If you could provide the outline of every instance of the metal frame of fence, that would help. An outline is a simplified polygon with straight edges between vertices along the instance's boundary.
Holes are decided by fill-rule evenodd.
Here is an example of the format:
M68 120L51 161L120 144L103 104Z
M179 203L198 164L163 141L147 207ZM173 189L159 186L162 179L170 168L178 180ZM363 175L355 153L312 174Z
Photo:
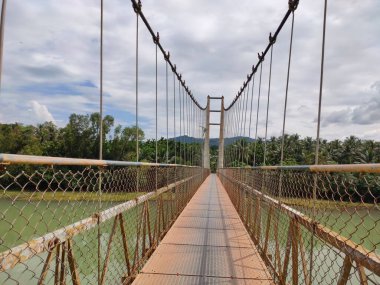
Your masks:
M2 210L0 217L0 284L128 284L132 281L197 189L208 175L208 170L198 167L178 165L77 159L0 154L0 183Z
M368 164L366 165L326 165L304 166L269 166L249 168L229 168L219 169L218 174L254 242L277 284L380 284L380 208L379 204L380 192L380 164Z

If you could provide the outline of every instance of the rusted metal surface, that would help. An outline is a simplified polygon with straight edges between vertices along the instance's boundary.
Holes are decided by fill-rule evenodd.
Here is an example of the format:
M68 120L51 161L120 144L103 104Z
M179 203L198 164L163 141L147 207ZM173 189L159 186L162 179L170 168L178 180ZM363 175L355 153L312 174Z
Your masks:
M307 171L315 173L320 172L324 172L328 173L332 172L341 173L350 173L354 172L361 173L380 173L380 163L374 163L372 164L343 164L321 165L305 165L283 166L265 166L249 167L244 169L261 170L273 170L277 171L281 170L288 171ZM237 167L231 167L228 169L242 169Z
M362 246L349 239L342 236L330 229L313 220L309 217L291 207L284 204L279 201L252 188L238 181L234 181L234 183L239 184L251 191L264 200L278 207L289 216L310 231L314 231L315 235L319 238L337 248L368 269L380 276L380 256L374 253L369 251Z
M339 280L340 284L360 284L378 284L380 279L380 257L378 253L378 239L372 237L372 248L368 230L378 231L377 201L375 197L372 203L357 202L346 201L339 196L354 190L358 196L361 192L357 188L352 177L358 176L357 181L363 185L368 193L375 193L378 186L378 165L363 165L358 167L354 166L344 166L315 168L316 172L302 167L288 167L284 168L270 167L263 167L251 169L228 168L219 170L219 175L240 215L245 218L244 222L263 259L271 270L276 281L282 284L288 284L289 279L294 284L324 284L321 280L334 284ZM372 224L367 221L365 236L358 241L353 241L353 235L360 225L356 225L349 232L343 230L354 226L349 221L359 217L363 224L365 215L371 218ZM331 210L335 211L330 216L340 226L333 228L327 222L330 217L324 218ZM319 199L313 198L309 192L316 184ZM335 195L332 201L325 199L322 195L329 191ZM353 171L351 176L344 174L335 174L335 170L342 172L348 172ZM264 228L264 233L257 232L260 227ZM311 212L316 204L318 212ZM322 173L322 169L332 173ZM248 218L253 215L253 222ZM282 192L278 190L281 184ZM332 281L326 281L327 276ZM372 174L366 176L367 171ZM308 170L301 172L297 170Z
M231 284L236 285L273 285L274 283L270 280L264 280L230 278L224 278L201 276L194 276L172 275L148 274L142 274L137 276L136 280L136 284L143 285L167 285L171 284L176 285L227 285Z
M269 274L251 239L219 180L215 175L211 175L202 185L172 227L135 280L134 284L225 284L262 284L273 284Z

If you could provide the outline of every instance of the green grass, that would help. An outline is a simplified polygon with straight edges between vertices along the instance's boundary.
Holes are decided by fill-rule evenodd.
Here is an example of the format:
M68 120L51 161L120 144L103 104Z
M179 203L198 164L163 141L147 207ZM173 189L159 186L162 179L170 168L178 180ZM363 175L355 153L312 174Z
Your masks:
M120 192L110 193L102 193L100 196L98 192L70 192L68 191L64 192L60 191L52 192L38 192L16 191L11 191L7 190L7 191L0 194L0 198L6 198L14 200L33 201L92 201L115 202L122 202L135 199L135 198L140 196L146 194L146 192L132 192L124 193Z
M313 201L312 199L290 198L282 198L281 201L282 202L287 205L292 206L296 206L308 208L312 208L315 204L316 209L327 209L348 208L373 208L374 204L367 203L349 202L340 201L324 200L319 200Z

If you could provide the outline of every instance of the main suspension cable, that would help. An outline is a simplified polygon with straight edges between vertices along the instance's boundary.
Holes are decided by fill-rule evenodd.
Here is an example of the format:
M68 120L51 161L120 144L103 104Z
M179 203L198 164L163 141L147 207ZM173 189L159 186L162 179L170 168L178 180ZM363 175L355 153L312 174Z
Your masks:
M257 63L254 67L249 75L247 82L244 82L243 86L241 87L239 92L237 94L234 99L227 108L225 108L226 111L230 109L236 102L238 98L239 98L244 90L247 86L247 83L252 80L253 74L254 74L258 71L257 70L262 63L264 58L268 52L273 43L272 43L270 39L269 42L265 49L261 54ZM297 9L299 2L299 0L289 0L288 5L288 9L285 15L281 21L278 27L274 33L272 39L276 40L278 35L281 31L284 25L287 21L290 15Z
M155 35L155 34L152 28L146 18L141 8L142 7L141 2L140 0L131 0L132 4L133 7L135 11L140 17L143 22L147 28L149 32L154 39ZM170 59L167 59L168 63L176 75L181 84L185 89L187 94L191 99L200 109L205 110L205 107L201 107L200 105L194 97L191 92L189 88L187 87L185 82L179 72L174 68L174 64L172 63ZM167 53L163 47L162 46L160 42L157 43L159 49L164 57L165 57Z

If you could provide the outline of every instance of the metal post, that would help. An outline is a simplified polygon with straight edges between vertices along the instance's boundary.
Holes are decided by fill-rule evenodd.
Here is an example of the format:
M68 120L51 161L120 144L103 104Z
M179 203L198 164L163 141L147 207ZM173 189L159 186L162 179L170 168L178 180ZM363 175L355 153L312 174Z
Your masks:
M1 92L2 80L2 76L3 62L3 58L4 40L4 29L5 23L6 7L7 1L5 0L2 1L1 10L0 29L0 90Z
M207 169L210 169L210 159L209 140L210 140L209 136L210 124L209 126L210 118L210 96L207 97L206 117L205 131L204 148L204 150L203 157L204 155L203 164L204 162L203 167Z
M219 169L223 168L224 164L224 96L222 96L221 103L220 122L220 127L219 142L218 161L218 169Z

